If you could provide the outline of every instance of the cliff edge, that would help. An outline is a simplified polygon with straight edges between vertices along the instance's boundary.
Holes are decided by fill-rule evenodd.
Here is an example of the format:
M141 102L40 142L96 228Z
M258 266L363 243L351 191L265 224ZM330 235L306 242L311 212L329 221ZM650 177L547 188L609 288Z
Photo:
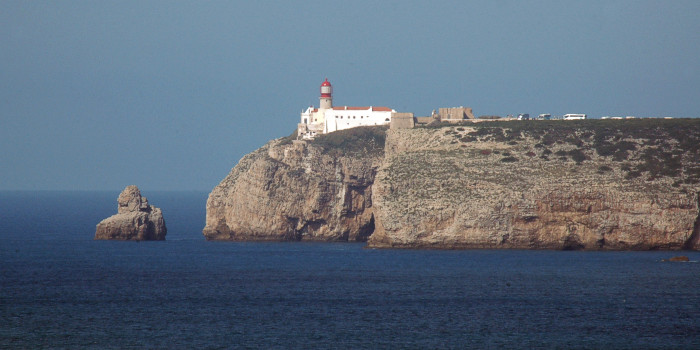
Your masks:
M376 172L382 161L385 128L365 128L352 129L342 133L325 135L312 142L292 141L293 137L274 140L257 150L243 157L224 180L210 194L207 202L206 226L202 232L207 240L298 240L323 241L366 241L374 229L374 220L372 212L372 186Z
M359 128L328 134L310 142L279 139L246 156L211 193L207 205L206 239L219 240L289 240L368 241L368 247L464 249L475 248L628 250L673 249L700 249L700 119L686 120L639 120L519 121L437 126L411 129Z

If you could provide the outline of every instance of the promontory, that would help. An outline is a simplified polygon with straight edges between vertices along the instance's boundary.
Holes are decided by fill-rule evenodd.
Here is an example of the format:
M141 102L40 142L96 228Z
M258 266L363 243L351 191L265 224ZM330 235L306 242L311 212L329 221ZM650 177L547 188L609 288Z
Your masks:
M103 220L97 225L94 239L99 240L134 240L138 241L147 240L165 240L167 230L161 209L149 204L147 198L142 196L138 187L134 185L130 185L125 188L118 197L118 213L110 217Z
M257 241L366 241L368 247L461 249L482 248L593 250L696 250L700 248L700 119L637 119L629 120L516 121L448 124L442 123L408 129L390 129L386 127L360 127L321 135L313 140L298 140L293 136L274 140L244 157L208 196L204 234L206 240Z

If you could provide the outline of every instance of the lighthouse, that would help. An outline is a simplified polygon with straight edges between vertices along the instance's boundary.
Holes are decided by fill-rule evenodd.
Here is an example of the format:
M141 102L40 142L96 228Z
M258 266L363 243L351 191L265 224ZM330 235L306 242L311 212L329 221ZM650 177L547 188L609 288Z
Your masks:
M312 140L318 135L351 128L363 126L385 125L390 123L391 117L396 111L388 107L368 106L363 107L351 106L333 106L332 99L332 86L327 77L320 86L320 101L319 108L315 108L311 106L302 111L298 125L297 134L299 140Z
M326 80L321 84L320 89L321 96L320 97L320 102L319 109L332 109L332 86L326 77Z

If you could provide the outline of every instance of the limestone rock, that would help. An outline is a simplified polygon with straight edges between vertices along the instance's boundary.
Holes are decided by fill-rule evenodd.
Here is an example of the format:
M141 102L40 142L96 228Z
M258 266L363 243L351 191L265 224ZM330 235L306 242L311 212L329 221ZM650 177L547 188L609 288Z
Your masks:
M441 248L484 248L590 250L698 249L700 232L699 186L681 176L630 176L630 172L622 169L643 169L644 161L660 149L645 140L637 140L636 152L629 155L625 163L598 154L595 150L597 140L592 131L584 130L592 135L581 137L574 128L560 142L519 132L516 137L499 130L496 139L488 138L484 130L467 127L447 127L437 129L389 130L386 144L386 157L378 172L372 189L376 229L368 243L370 247ZM679 174L690 173L697 165L695 150L677 150L679 163L689 165L681 168Z
M125 188L118 197L118 213L100 222L96 227L95 240L165 240L167 230L161 209L155 207L149 204L147 199L141 195L137 186L131 185Z
M381 152L331 152L316 140L312 142L274 140L243 158L209 195L204 236L209 240L278 240L367 241L370 248L479 248L593 250L698 250L700 246L700 127L699 121L649 122L652 126L636 128L637 122L615 123L600 121L546 123L538 122L490 123L485 126L457 125L388 130ZM367 142L338 131L332 144L351 147Z
M688 257L686 256L675 256L668 259L669 260L664 259L661 261L666 262L688 262L690 261Z
M319 145L302 141L289 142L279 138L245 156L223 181L210 193L207 203L206 225L203 231L206 240L273 240L336 241L366 241L374 228L374 220L372 212L371 188L376 170L382 159L382 153L361 151L345 155L332 155Z

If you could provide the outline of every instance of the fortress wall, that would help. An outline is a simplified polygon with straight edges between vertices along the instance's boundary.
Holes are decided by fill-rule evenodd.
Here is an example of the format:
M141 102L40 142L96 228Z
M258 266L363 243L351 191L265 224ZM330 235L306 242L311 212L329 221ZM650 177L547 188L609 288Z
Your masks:
M390 129L410 129L415 126L414 115L413 113L392 113L390 127Z

